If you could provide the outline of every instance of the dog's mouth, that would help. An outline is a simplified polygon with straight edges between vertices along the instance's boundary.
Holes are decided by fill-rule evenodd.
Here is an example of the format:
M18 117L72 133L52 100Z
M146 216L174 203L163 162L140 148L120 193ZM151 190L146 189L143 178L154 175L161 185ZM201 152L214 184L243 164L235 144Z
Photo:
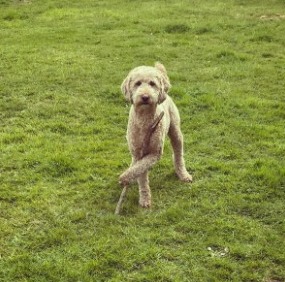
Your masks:
M148 101L141 101L141 105L149 105L151 103Z
M140 101L138 104L138 106L145 107L149 107L153 104L149 101Z
M133 102L136 106L141 107L149 107L153 106L155 102L153 98L152 99L151 95L145 94L140 94L142 95L138 95L134 98Z
M149 96L147 95L142 95L140 100L140 104L143 105L147 105L151 104L151 100Z

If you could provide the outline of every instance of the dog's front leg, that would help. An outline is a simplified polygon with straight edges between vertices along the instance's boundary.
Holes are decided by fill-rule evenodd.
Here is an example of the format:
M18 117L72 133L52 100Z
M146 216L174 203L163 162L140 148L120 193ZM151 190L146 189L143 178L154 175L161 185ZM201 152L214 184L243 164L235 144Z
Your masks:
M129 168L120 176L119 180L120 184L125 185L127 185L132 182L138 179L138 177L145 173L146 172L159 160L160 156L160 154L148 154L141 159L133 163L133 165Z
M139 202L140 206L147 208L151 206L151 193L149 185L148 172L149 171L146 171L138 177L137 181L139 186L139 195L140 193Z

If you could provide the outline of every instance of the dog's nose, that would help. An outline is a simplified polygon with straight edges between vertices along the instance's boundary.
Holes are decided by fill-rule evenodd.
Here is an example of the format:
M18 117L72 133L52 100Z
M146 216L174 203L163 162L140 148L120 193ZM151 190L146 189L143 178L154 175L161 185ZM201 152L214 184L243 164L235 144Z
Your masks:
M143 102L148 102L149 100L149 96L147 95L142 95L142 97L141 98Z

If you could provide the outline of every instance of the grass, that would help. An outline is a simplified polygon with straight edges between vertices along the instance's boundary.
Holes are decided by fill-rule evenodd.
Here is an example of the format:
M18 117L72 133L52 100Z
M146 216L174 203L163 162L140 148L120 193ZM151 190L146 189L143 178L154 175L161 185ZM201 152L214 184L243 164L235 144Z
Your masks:
M284 157L285 79L285 35L284 2L280 0L246 1L242 0L162 1L123 1L119 0L83 1L0 0L0 164L0 281L244 281L285 282L285 227L284 216L285 162ZM113 215L121 190L118 184L118 177L130 162L125 135L129 107L119 89L121 82L131 68L141 64L152 64L160 60L167 68L173 86L170 93L180 110L185 141L185 156L188 169L194 174L194 183L190 186L179 182L173 173L170 145L167 141L163 159L152 169L151 180L154 206L149 211L138 208L138 194L135 187L130 191L121 216Z

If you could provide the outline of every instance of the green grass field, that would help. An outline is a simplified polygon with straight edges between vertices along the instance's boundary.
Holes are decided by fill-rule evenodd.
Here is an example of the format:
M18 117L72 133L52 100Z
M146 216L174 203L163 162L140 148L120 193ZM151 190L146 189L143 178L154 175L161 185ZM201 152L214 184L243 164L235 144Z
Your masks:
M183 0L179 1L89 0L78 1L32 0L0 0L0 281L183 281L242 281L285 282L285 40L285 0ZM185 157L188 169L195 177L192 185L179 182L173 171L170 143L166 142L164 157L151 171L153 206L150 211L138 207L138 192L135 184L130 191L120 216L115 216L114 211L121 192L117 177L129 166L130 158L125 137L129 106L120 92L120 84L130 69L141 64L151 65L160 60L166 67L173 86L170 92L180 111L185 142Z

